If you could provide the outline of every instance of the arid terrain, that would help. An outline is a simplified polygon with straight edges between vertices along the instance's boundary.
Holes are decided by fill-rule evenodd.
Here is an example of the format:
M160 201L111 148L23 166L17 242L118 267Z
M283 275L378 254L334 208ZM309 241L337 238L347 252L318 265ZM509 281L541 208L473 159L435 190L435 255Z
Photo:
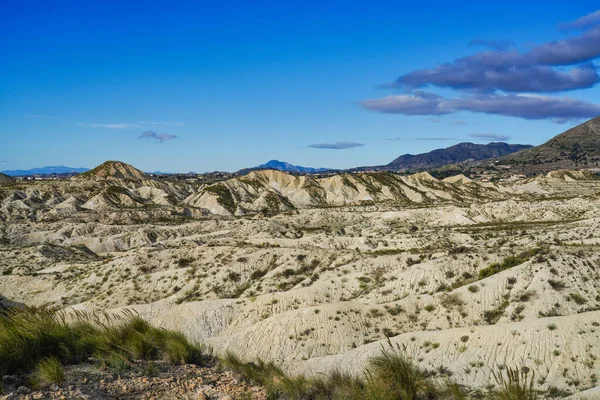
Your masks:
M213 184L160 182L124 163L110 162L67 181L23 183L6 180L0 187L0 293L6 301L89 311L133 310L154 325L181 331L190 339L210 347L215 354L234 353L242 359L272 361L291 374L315 375L336 370L361 375L369 358L378 354L387 341L401 345L420 366L472 389L495 386L494 373L510 367L527 367L535 374L535 388L562 397L597 387L600 369L600 179L585 171L554 171L544 176L496 183L476 182L459 175L438 181L427 173L405 176L385 172L344 174L320 179L265 170Z

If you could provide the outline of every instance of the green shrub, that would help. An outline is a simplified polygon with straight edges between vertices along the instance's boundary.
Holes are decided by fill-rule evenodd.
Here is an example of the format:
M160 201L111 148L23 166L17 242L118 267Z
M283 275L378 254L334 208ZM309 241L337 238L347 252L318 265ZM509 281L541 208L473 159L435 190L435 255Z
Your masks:
M182 364L189 363L202 364L202 354L199 348L189 343L181 333L175 332L165 332L164 342L162 347L163 357L165 360L172 364Z
M489 324L493 324L497 323L504 313L504 312L509 305L509 302L505 300L497 307L496 308L484 311L484 312L483 316L485 321Z
M551 279L549 279L548 282L551 287L555 290L559 291L565 288L566 285L562 282L557 280Z

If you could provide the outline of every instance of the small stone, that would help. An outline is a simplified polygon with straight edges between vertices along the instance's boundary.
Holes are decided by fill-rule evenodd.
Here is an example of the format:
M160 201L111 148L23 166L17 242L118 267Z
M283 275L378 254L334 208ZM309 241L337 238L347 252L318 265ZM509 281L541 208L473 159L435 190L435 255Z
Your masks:
M58 385L56 384L52 384L49 388L50 391L55 392L56 392L60 389Z
M208 398L204 392L202 391L201 390L198 394L197 400L208 400Z
M16 392L18 394L28 394L32 391L30 389L24 386L19 386Z

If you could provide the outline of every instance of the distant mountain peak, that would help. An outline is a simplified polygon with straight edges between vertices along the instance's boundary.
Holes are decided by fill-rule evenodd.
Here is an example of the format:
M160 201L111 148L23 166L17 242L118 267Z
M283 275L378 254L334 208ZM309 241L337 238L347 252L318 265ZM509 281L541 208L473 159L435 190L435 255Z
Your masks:
M256 167L243 169L237 172L239 174L245 174L252 171L256 170L265 169L273 169L286 172L311 173L317 173L329 171L331 169L325 168L316 168L299 166L291 164L290 163L273 159L264 164L262 164Z

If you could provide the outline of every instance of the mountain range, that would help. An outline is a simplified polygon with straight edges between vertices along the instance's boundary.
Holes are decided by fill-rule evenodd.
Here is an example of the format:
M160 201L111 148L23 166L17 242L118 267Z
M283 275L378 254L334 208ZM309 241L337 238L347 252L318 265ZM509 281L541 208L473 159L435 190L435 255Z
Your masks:
M587 169L598 168L600 164L600 117L596 117L556 136L545 143L536 147L525 144L510 144L502 142L493 142L486 144L477 144L466 142L420 154L405 154L384 165L351 168L346 172L361 171L418 171L431 170L442 167L463 168L467 162L469 166L480 166L492 160L513 166L513 170L527 173L546 172L559 169ZM277 160L271 160L266 163L253 167L239 170L235 175L244 175L256 170L270 169L301 174L310 174L340 171L336 169L304 167ZM64 174L77 174L90 171L86 168L74 168L63 166L49 166L25 170L6 170L1 172L9 176Z
M47 166L45 167L34 168L27 170L10 170L0 171L4 174L10 176L18 176L41 175L61 174L78 173L76 174L85 172L89 170L88 168L75 168L63 166Z
M446 165L460 163L468 161L476 161L499 157L510 154L533 147L532 145L510 144L502 142L493 142L486 144L477 144L465 142L447 148L434 150L427 153L414 155L408 154L402 155L386 165L378 168L379 169L390 170L394 171L401 170L423 170L437 168Z
M388 171L393 171L408 170L412 171L425 170L437 168L447 165L471 161L479 161L511 154L525 149L532 148L532 145L512 144L501 142L494 142L486 144L476 144L468 142L463 142L447 148L439 149L424 153L414 155L410 154L406 154L402 155L385 165L368 167L359 167L350 169L350 171L375 170ZM264 169L273 169L286 172L295 172L305 174L311 174L338 171L334 169L304 167L277 160L273 160L255 167L242 169L235 174L240 175L244 175L252 171Z

